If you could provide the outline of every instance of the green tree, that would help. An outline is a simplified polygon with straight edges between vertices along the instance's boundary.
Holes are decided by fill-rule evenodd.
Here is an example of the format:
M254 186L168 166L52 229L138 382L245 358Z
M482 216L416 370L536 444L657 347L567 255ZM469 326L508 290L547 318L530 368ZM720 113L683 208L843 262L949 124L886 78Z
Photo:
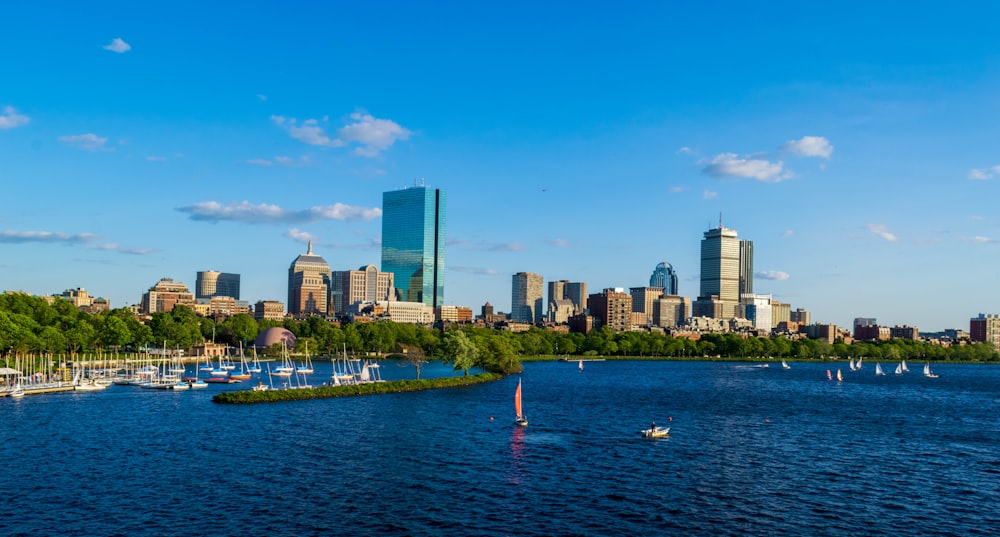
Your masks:
M478 354L478 350L476 346L462 330L451 330L445 334L443 344L443 359L444 363L453 365L453 369L457 371L461 370L466 377L468 374L468 370L476 364Z

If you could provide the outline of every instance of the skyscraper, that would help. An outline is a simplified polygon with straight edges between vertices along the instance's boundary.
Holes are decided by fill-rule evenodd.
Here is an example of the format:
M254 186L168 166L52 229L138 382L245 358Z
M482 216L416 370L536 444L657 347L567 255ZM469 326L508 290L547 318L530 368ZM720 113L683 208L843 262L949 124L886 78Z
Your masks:
M714 295L721 303L721 311L717 313L724 318L736 317L740 297L741 251L741 243L735 230L722 227L720 221L720 227L705 232L701 247L701 266L699 302L704 302Z
M382 238L381 269L393 273L397 300L422 303L434 307L444 305L444 295L445 195L444 191L423 186L416 186L383 193Z
M216 297L230 297L239 300L240 296L240 274L224 273L213 271L201 271L196 273L196 290L195 295L197 299L202 299Z
M393 273L389 272L381 272L373 265L368 265L352 271L336 271L332 272L331 295L331 310L339 314L347 312L353 304L360 302L382 302L390 300L394 295Z
M663 293L669 295L678 295L678 277L671 265L665 261L657 264L650 278L649 286L663 288Z
M331 275L329 266L323 258L313 253L311 240L309 241L307 253L298 255L289 268L288 285L288 312L294 316L321 315L327 316Z
M541 322L543 309L543 277L534 273L520 272L512 276L512 296L511 319L515 321L533 323Z

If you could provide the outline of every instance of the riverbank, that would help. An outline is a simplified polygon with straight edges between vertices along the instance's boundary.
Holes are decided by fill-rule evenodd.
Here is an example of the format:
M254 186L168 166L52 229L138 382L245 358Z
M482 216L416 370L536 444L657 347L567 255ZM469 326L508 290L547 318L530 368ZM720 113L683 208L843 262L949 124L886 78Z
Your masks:
M418 391L474 385L498 380L504 377L500 374L488 372L470 376L437 378L438 379L404 380L309 388L258 391L246 390L224 392L214 395L211 401L222 404L246 404L305 400Z

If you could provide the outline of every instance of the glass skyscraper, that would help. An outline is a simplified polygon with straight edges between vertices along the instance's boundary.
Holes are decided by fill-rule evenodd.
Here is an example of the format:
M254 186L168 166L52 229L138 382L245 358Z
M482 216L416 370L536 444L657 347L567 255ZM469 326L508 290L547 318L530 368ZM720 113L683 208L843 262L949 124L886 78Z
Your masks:
M670 264L666 262L662 262L657 264L650 278L649 286L663 288L663 293L669 295L678 295L678 278L674 270Z
M434 307L444 305L444 258L446 197L442 190L419 186L408 188L383 193L382 240L381 271L393 273L396 299L401 301L418 302Z

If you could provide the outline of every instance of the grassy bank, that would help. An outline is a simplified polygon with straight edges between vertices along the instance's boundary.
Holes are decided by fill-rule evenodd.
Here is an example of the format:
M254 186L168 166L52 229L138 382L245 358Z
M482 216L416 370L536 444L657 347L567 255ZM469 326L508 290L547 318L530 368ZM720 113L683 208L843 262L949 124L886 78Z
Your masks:
M325 386L301 389L256 391L248 390L223 392L213 396L213 402L225 404L243 404L321 399L326 398L406 392L473 385L502 379L503 375L495 373L482 373L466 377L450 377L434 379L406 380L339 386Z

